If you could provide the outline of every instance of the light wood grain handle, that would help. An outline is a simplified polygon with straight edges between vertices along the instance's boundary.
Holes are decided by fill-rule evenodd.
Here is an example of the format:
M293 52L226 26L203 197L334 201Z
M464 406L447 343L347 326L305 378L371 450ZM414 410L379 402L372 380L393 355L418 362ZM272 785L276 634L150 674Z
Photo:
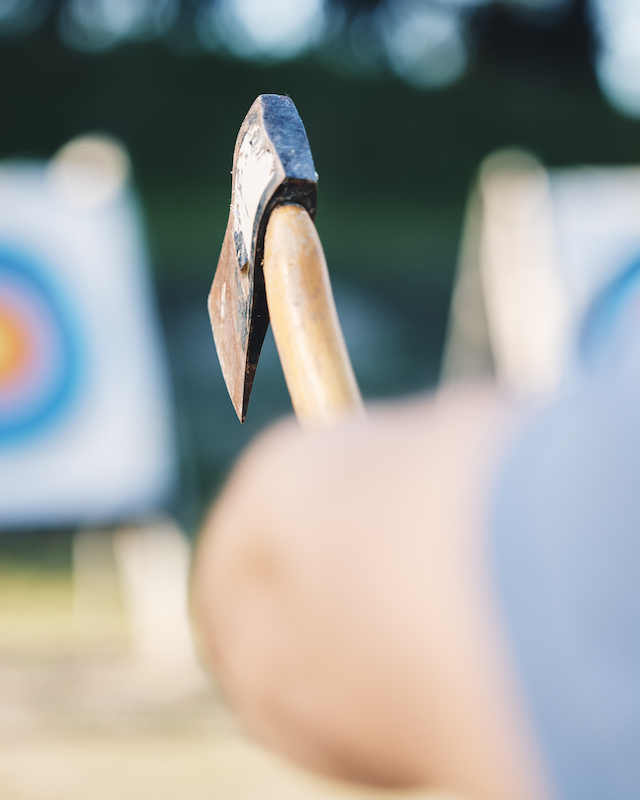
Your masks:
M350 416L363 415L363 406L338 319L323 250L314 225L306 210L296 205L282 205L272 212L266 230L264 254L264 273L269 314L286 381L297 418L306 427L329 427Z

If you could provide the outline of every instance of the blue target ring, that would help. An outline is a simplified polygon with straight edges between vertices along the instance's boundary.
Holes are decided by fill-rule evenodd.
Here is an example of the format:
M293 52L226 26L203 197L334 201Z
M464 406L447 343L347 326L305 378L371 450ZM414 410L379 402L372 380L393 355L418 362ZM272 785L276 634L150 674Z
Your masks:
M594 365L610 359L622 350L633 339L637 338L640 327L640 258L607 285L595 298L588 309L581 328L579 341L580 351L586 363Z
M0 246L0 446L29 438L54 424L67 410L78 388L80 371L80 341L69 309L63 295L47 272L31 257L20 251Z

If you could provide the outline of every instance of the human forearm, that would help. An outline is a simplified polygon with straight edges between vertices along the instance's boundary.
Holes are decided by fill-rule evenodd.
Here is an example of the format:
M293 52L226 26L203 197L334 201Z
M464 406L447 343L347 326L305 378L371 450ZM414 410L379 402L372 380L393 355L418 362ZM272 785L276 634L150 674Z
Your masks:
M492 394L484 391L472 396L454 394L374 413L369 421L331 434L302 438L293 429L269 435L239 467L205 530L196 571L196 593L205 637L229 696L257 735L304 762L342 776L381 783L410 784L430 782L473 793L478 798L540 797L520 726L483 559L482 502L485 477L510 416Z

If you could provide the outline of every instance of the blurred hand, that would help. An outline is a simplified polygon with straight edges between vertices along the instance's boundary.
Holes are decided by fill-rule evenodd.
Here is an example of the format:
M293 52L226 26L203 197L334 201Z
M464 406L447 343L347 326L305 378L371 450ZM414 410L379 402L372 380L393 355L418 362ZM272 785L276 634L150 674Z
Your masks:
M515 414L488 388L470 393L444 392L429 399L373 409L367 419L330 432L302 433L292 421L266 433L241 460L204 527L198 550L194 575L195 603L207 655L232 702L254 735L309 766L348 779L387 785L433 785L463 792L479 800L537 800L547 797L508 655L490 581L490 556L485 521L494 466Z

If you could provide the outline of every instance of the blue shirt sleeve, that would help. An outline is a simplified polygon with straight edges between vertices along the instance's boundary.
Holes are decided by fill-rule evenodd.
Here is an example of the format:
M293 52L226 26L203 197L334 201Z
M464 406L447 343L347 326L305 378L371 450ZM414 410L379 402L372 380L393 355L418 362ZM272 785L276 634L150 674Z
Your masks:
M583 339L588 345L572 388L551 405L532 413L505 461L496 488L493 523L493 548L495 575L509 635L534 724L552 778L561 800L638 800L640 796L640 316L637 290L611 330L594 338L592 334L607 316L596 315Z

